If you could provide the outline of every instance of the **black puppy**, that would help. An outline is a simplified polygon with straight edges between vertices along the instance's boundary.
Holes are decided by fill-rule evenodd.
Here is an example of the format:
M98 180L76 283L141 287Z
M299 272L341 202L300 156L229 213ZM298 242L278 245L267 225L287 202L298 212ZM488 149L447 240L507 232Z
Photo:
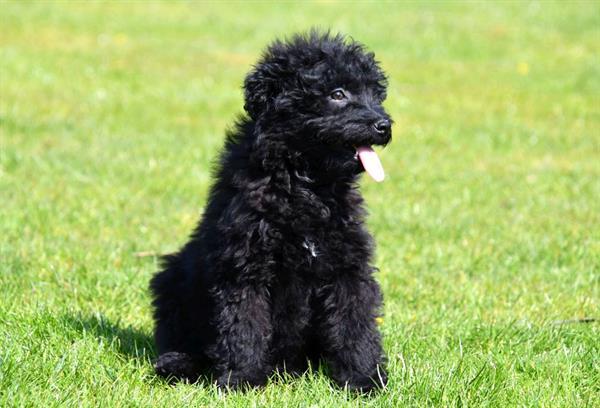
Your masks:
M164 270L152 278L156 326L155 337L160 355L156 363L157 374L193 380L204 374L214 376L220 386L262 385L276 368L299 374L308 368L308 361L324 360L328 364L332 378L341 386L364 391L386 384L385 360L376 323L382 296L373 275L371 237L364 227L363 201L357 189L357 177L365 169L376 179L383 179L382 169L371 145L386 145L391 139L391 121L381 105L386 96L386 79L372 53L367 53L362 45L339 36L314 32L271 44L245 81L245 115L229 133L202 220L181 252L164 258Z

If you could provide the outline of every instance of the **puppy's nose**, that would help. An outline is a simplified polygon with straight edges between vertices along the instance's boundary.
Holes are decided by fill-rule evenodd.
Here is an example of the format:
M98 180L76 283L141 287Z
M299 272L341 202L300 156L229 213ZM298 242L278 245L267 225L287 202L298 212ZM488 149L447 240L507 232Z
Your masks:
M383 134L388 133L390 130L391 126L390 121L386 119L382 119L382 120L377 121L373 126L378 133Z

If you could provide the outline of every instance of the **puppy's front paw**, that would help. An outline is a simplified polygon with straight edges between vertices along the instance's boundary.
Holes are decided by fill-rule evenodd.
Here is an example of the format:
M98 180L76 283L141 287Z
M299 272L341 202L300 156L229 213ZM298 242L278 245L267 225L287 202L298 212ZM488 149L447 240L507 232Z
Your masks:
M382 367L378 367L377 372L370 376L359 375L355 373L344 380L336 379L336 381L339 386L355 392L366 394L374 390L386 387L388 379L386 371Z
M217 386L221 388L226 388L232 390L241 390L263 386L267 383L267 374L255 372L251 373L247 373L230 371L221 375L217 379Z

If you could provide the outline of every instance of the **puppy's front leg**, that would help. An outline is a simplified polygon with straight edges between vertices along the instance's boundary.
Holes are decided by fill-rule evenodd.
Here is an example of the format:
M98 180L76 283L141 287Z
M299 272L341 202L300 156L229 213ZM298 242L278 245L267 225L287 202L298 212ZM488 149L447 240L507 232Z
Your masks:
M247 385L254 386L264 385L271 371L271 365L269 359L269 349L272 336L272 327L270 319L270 308L267 288L254 284L239 284L229 283L217 289L212 293L217 299L218 311L215 323L218 333L214 356L216 363L218 385L233 388L239 388Z
M362 276L347 274L342 274L335 281L323 288L320 298L322 312L320 316L321 342L325 350L324 356L329 365L332 377L338 385L363 392L367 392L376 387L383 387L387 382L387 375L384 367L385 359L381 344L381 338L377 328L375 320L381 303L380 289L371 276Z

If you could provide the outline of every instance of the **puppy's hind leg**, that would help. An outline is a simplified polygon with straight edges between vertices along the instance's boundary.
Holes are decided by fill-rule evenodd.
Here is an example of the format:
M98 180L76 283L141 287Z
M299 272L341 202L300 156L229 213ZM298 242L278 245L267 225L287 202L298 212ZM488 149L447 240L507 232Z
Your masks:
M182 351L195 352L188 344L193 337L190 329L185 322L185 314L183 310L187 305L183 303L187 288L182 284L183 278L179 255L171 255L164 258L164 270L156 274L151 281L150 287L154 297L154 317L156 325L154 333L159 355L155 362L154 367L157 374L163 377L171 379L186 379L193 382L198 379L203 364L200 357Z

